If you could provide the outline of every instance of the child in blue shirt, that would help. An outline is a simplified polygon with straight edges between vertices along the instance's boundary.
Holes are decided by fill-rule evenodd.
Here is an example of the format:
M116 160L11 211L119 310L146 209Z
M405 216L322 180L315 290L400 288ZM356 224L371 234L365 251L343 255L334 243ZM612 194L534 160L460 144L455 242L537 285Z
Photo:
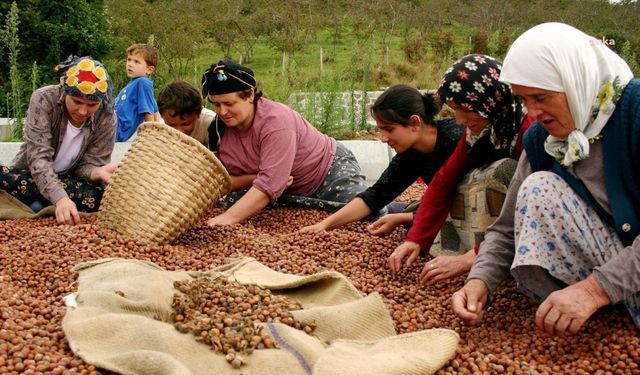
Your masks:
M155 70L158 62L158 55L156 49L147 44L133 44L127 50L127 64L126 62L127 75L130 79L129 83L122 89L116 98L115 107L116 105L117 123L116 142L122 142L128 140L136 131L139 125L145 121L160 121L160 116L154 95L153 82L149 77Z

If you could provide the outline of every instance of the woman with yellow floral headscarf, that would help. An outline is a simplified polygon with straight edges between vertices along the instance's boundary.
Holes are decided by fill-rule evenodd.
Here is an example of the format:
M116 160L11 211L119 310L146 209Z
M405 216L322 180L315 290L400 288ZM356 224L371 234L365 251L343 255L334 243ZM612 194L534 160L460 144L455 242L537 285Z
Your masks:
M116 121L112 103L112 85L108 72L100 62L89 57L78 57L60 64L55 68L60 77L60 84L42 87L32 94L24 128L24 141L11 166L0 166L0 187L36 211L49 204L55 205L56 221L61 224L80 224L79 211L97 211L105 186L117 167L109 163L115 140Z
M521 98L536 122L528 131L524 140L525 152L520 159L499 218L488 230L464 287L452 295L453 310L463 321L474 323L480 320L491 293L501 281L512 275L523 292L541 303L535 315L535 322L539 329L551 334L576 333L597 310L606 305L623 302L636 325L640 327L640 151L640 80L635 80L626 62L597 39L563 23L545 23L528 30L513 43L504 61L501 80L510 84L514 93Z

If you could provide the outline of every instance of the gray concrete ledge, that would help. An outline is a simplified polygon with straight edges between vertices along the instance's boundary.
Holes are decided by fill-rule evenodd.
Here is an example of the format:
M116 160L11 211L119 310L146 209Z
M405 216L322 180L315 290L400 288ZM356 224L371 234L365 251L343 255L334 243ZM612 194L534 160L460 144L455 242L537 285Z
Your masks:
M360 165L369 185L376 181L389 164L390 160L395 153L390 147L380 141L375 141L369 140L363 141L351 140L339 141L352 151L357 159ZM17 142L0 142L0 164L5 165L10 164L20 147L21 143ZM120 162L129 148L131 144L130 142L119 142L115 144L112 156L112 162Z

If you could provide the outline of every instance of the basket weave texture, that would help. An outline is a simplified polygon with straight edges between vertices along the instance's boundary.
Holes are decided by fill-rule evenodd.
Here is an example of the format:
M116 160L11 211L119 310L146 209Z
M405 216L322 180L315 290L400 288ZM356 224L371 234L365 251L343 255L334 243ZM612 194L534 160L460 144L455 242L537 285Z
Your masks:
M191 228L197 220L212 204L230 190L230 177L222 164L211 151L192 138L168 126L158 122L145 122L139 127L137 135L107 187L99 209L98 224L140 242L161 244L171 242Z

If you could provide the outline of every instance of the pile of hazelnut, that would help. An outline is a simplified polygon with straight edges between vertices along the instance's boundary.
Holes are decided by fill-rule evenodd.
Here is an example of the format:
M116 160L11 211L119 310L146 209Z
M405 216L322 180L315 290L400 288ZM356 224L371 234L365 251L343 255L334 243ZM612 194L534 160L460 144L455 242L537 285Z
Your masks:
M171 244L155 245L138 243L95 224L95 217L83 216L83 224L74 226L57 225L52 218L0 221L0 374L110 374L105 370L87 363L71 351L61 327L66 310L62 297L77 290L77 281L71 269L79 263L104 258L115 257L150 261L168 270L208 271L227 262L228 257L250 256L271 269L292 274L305 275L327 270L342 272L363 294L379 292L393 319L398 333L407 333L432 328L449 328L460 334L460 342L456 354L437 374L640 374L640 334L625 307L619 304L599 309L577 334L558 337L545 334L536 328L534 320L538 305L519 292L514 282L505 282L496 290L493 303L478 325L465 325L451 312L451 295L464 284L465 275L430 286L419 284L418 277L429 256L420 257L413 266L407 267L394 279L388 270L387 257L404 239L406 231L402 226L383 239L370 235L367 230L368 222L362 221L319 234L299 233L299 228L322 220L328 213L305 208L287 208L267 209L242 224L209 228L206 224L207 219L222 212L221 206L214 206L191 230ZM400 197L404 200L418 199L424 188L410 188ZM265 348L271 344L263 339L264 332L255 330ZM182 324L186 324L188 314L184 311Z
M201 277L191 280L175 281L174 286L180 293L175 293L172 305L174 326L180 332L193 334L197 340L210 345L213 351L223 353L227 361L236 369L247 363L243 355L252 353L254 349L277 348L277 343L264 331L261 323L268 322L282 323L310 334L315 330L315 323L304 324L293 317L291 311L303 309L300 304L284 296L274 294L268 289L253 285L246 285L220 277Z

